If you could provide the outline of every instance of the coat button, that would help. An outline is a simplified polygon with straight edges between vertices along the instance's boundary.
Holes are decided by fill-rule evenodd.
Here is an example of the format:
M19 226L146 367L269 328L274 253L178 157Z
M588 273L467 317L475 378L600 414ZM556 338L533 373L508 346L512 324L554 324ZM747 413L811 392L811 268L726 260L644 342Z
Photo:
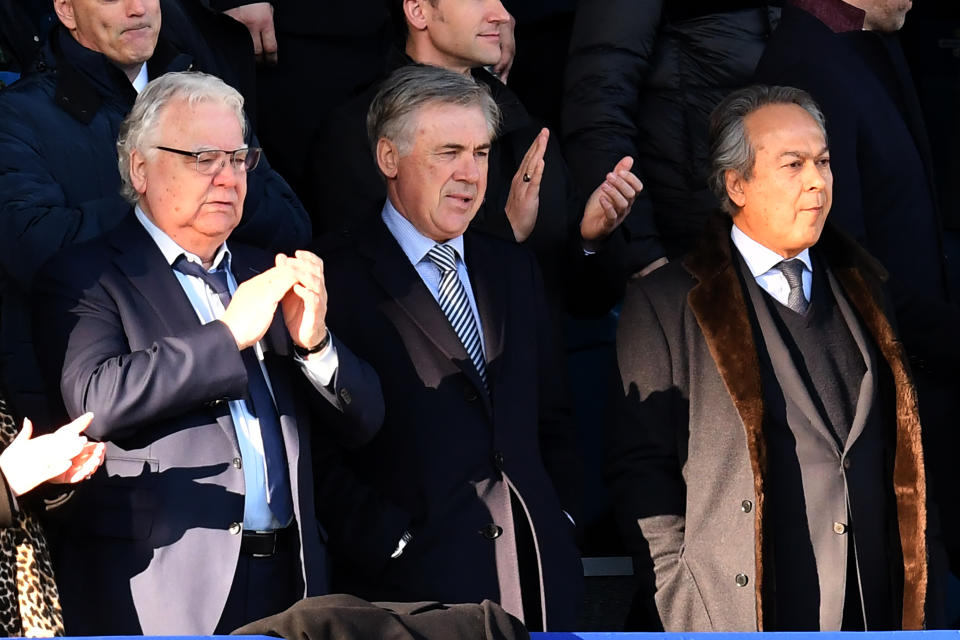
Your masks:
M743 500L741 503L741 510L745 513L750 513L753 508L753 503L749 500Z
M833 526L833 530L835 534L839 535L843 535L847 530L846 524L838 522L834 522Z
M468 384L464 386L464 390L463 391L465 400L468 402L472 402L478 399L478 395L476 390L473 386Z
M502 471L504 466L504 457L502 451L496 450L493 455L493 461L495 468Z
M740 573L735 576L735 581L738 587L744 587L748 584L749 580L747 575L743 573Z
M349 405L352 401L352 397L350 393L346 388L342 388L339 392L339 396L343 402L345 404Z
M241 533L242 529L242 523L234 522L229 525L228 529L229 533L233 535L237 535Z
M844 469L850 469L852 463L849 457L845 457L843 460L842 465Z
M242 467L242 462L241 458L238 457L234 457L232 461L233 466L237 469L241 469Z
M479 532L482 536L490 540L498 538L503 532L502 528L496 525L491 523L484 526Z

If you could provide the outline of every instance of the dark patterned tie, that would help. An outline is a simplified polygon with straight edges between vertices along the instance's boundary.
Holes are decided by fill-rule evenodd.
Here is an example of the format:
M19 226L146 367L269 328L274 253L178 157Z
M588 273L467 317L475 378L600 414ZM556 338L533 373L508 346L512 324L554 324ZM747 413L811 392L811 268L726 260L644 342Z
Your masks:
M802 275L804 268L804 264L799 259L791 259L779 262L776 267L784 276L790 288L787 304L787 307L797 313L801 314L805 313L809 305L808 301L804 295L802 283Z
M459 338L482 380L484 387L488 391L485 359L476 320L473 313L463 284L458 276L456 262L457 256L454 247L444 244L436 244L425 256L438 267L441 276L438 291L438 300L442 310Z
M266 465L267 499L272 513L281 524L285 525L291 520L293 513L292 501L288 475L288 467L278 415L261 368L253 347L240 351L248 376L248 395L244 399L249 413L258 418ZM225 309L229 304L231 298L226 270L219 268L211 272L182 255L174 263L173 268L181 273L199 278L219 297Z

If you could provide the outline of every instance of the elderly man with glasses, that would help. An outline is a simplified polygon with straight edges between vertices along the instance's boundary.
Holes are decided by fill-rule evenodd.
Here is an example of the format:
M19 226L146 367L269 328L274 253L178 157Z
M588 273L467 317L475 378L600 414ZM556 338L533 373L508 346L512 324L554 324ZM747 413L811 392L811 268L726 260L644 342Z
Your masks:
M118 153L124 193L135 209L116 229L93 241L66 249L39 273L33 305L39 356L50 383L58 385L65 410L72 416L93 410L99 419L87 435L107 443L105 466L71 503L71 514L55 531L54 552L67 632L73 635L217 635L326 591L324 552L313 507L311 428L349 448L370 440L382 423L383 407L377 375L328 332L325 322L327 301L322 262L310 252L272 256L227 239L240 221L249 171L255 169L261 150L246 146L241 95L216 78L198 73L171 73L148 84L120 129Z

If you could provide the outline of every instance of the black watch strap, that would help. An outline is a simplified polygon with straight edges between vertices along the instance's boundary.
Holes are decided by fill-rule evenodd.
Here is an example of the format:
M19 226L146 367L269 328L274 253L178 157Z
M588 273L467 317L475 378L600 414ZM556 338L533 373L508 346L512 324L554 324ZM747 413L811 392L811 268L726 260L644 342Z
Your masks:
M312 354L318 353L324 349L329 345L331 338L331 334L328 329L323 339L316 345L310 349L303 348L298 345L294 345L294 351L299 358L304 358Z

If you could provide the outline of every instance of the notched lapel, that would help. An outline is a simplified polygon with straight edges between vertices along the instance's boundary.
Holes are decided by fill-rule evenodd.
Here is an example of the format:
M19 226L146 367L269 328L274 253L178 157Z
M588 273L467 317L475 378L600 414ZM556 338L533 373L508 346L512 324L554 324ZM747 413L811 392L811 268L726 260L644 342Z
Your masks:
M388 294L437 348L461 370L482 393L486 395L481 379L464 347L437 302L430 293L402 250L379 217L369 228L370 232L359 241L359 251L371 261L371 273Z
M489 246L474 240L474 236L468 232L464 237L471 284L479 313L484 338L488 385L492 392L502 365L507 311L505 307L504 295L507 290L507 275L500 260L489 251Z
M132 213L111 237L111 243L118 252L113 261L152 308L157 319L168 328L169 335L177 335L195 329L199 324L199 319L171 268L164 259L162 253L136 218Z

